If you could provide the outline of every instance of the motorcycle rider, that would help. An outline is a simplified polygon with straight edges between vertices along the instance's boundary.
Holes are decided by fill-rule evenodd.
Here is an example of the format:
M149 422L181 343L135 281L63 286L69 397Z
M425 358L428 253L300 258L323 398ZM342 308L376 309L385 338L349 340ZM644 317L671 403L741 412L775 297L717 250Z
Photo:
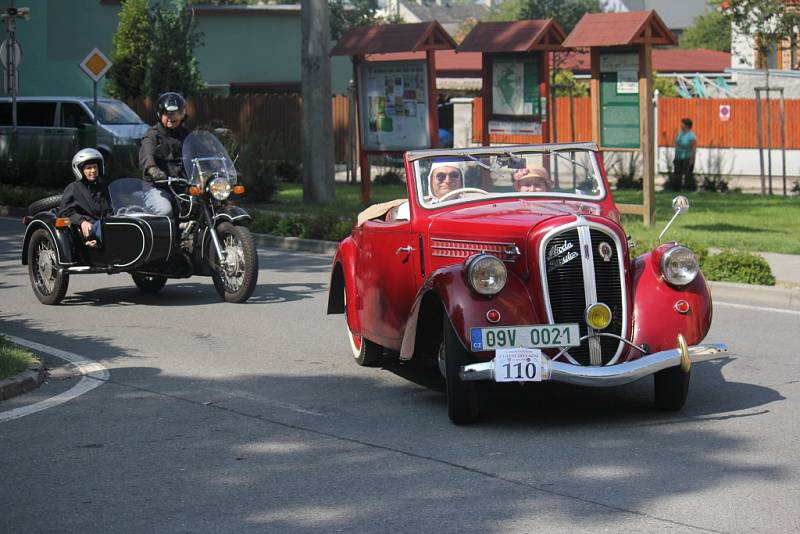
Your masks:
M58 217L68 217L71 224L78 227L84 239L85 245L91 247L96 247L102 237L100 218L112 214L111 203L108 188L98 180L105 174L103 155L97 150L92 148L86 148L77 152L72 159L72 169L76 180L68 185L62 194Z
M156 108L158 123L151 127L142 139L139 154L139 163L144 173L144 179L151 183L157 180L163 180L170 176L174 177L183 175L182 156L182 148L183 142L190 132L184 125L186 117L184 97L175 92L166 92L159 97ZM158 215L171 216L173 211L171 194L166 190L160 188L159 184L152 183L155 187L145 196L145 204Z

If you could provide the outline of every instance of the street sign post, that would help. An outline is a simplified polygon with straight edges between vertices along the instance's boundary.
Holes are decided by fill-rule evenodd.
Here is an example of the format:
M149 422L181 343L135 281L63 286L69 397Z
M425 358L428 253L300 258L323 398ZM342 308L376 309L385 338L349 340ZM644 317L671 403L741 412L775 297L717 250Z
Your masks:
M0 20L6 23L7 32L9 36L8 40L3 43L4 47L0 56L2 56L2 64L4 68L4 86L7 92L11 95L12 101L12 131L15 138L17 129L17 111L16 98L18 91L18 65L21 58L21 51L15 37L17 19L26 20L30 20L30 9L26 7L15 8L13 0L10 7L0 13Z
M98 118L97 87L98 83L111 67L112 63L98 48L94 48L80 63L80 67L93 81L93 114L95 127L97 126Z

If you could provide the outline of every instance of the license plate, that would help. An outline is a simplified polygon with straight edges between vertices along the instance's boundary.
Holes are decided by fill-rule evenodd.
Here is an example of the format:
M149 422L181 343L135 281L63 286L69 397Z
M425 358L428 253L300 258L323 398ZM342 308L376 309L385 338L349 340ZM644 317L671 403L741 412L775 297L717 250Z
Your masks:
M544 376L541 349L517 348L515 349L501 349L497 351L494 361L494 378L496 382L535 382L542 381Z
M471 328L471 350L475 352L511 348L541 348L575 346L580 346L580 337L577 323L566 323L564 324L475 328Z

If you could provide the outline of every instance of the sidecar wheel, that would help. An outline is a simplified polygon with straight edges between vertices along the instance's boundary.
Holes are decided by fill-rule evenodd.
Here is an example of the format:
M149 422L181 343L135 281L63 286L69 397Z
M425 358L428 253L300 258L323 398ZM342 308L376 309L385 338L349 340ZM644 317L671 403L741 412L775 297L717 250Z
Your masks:
M147 275L140 273L130 273L135 284L143 293L154 294L158 292L163 288L167 281L167 277L152 275Z
M69 274L58 265L56 245L48 231L44 227L33 232L28 248L28 270L32 288L37 299L42 303L48 305L54 305L60 303L68 290Z
M219 295L227 302L240 303L245 302L252 294L256 286L258 274L258 261L257 252L253 238L248 228L241 226L236 226L226 221L217 225L217 234L222 248L226 253L226 259L221 265L212 248L211 254L214 258L212 280Z

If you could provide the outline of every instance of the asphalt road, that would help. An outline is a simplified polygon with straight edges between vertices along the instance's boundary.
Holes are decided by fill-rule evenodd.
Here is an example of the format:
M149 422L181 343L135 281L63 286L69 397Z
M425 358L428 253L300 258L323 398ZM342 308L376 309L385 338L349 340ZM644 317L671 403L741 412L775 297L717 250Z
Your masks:
M73 276L65 303L56 307L42 306L34 297L18 255L23 227L16 220L0 218L0 332L62 349L103 364L111 375L105 383L78 398L32 415L0 423L0 530L6 532L533 532L609 531L614 532L787 532L800 530L800 432L800 363L796 355L800 314L717 305L709 340L729 343L730 357L695 365L687 408L676 414L658 413L651 406L652 384L648 379L624 387L602 390L550 385L506 388L496 394L484 423L457 428L448 421L441 382L430 368L387 362L385 369L361 369L351 360L341 317L324 315L330 257L266 250L260 252L260 281L253 299L244 306L220 303L208 278L171 281L157 297L139 294L127 275ZM0 403L0 413L66 391L78 381L60 368L52 380L33 394ZM64 364L49 356L51 367Z

